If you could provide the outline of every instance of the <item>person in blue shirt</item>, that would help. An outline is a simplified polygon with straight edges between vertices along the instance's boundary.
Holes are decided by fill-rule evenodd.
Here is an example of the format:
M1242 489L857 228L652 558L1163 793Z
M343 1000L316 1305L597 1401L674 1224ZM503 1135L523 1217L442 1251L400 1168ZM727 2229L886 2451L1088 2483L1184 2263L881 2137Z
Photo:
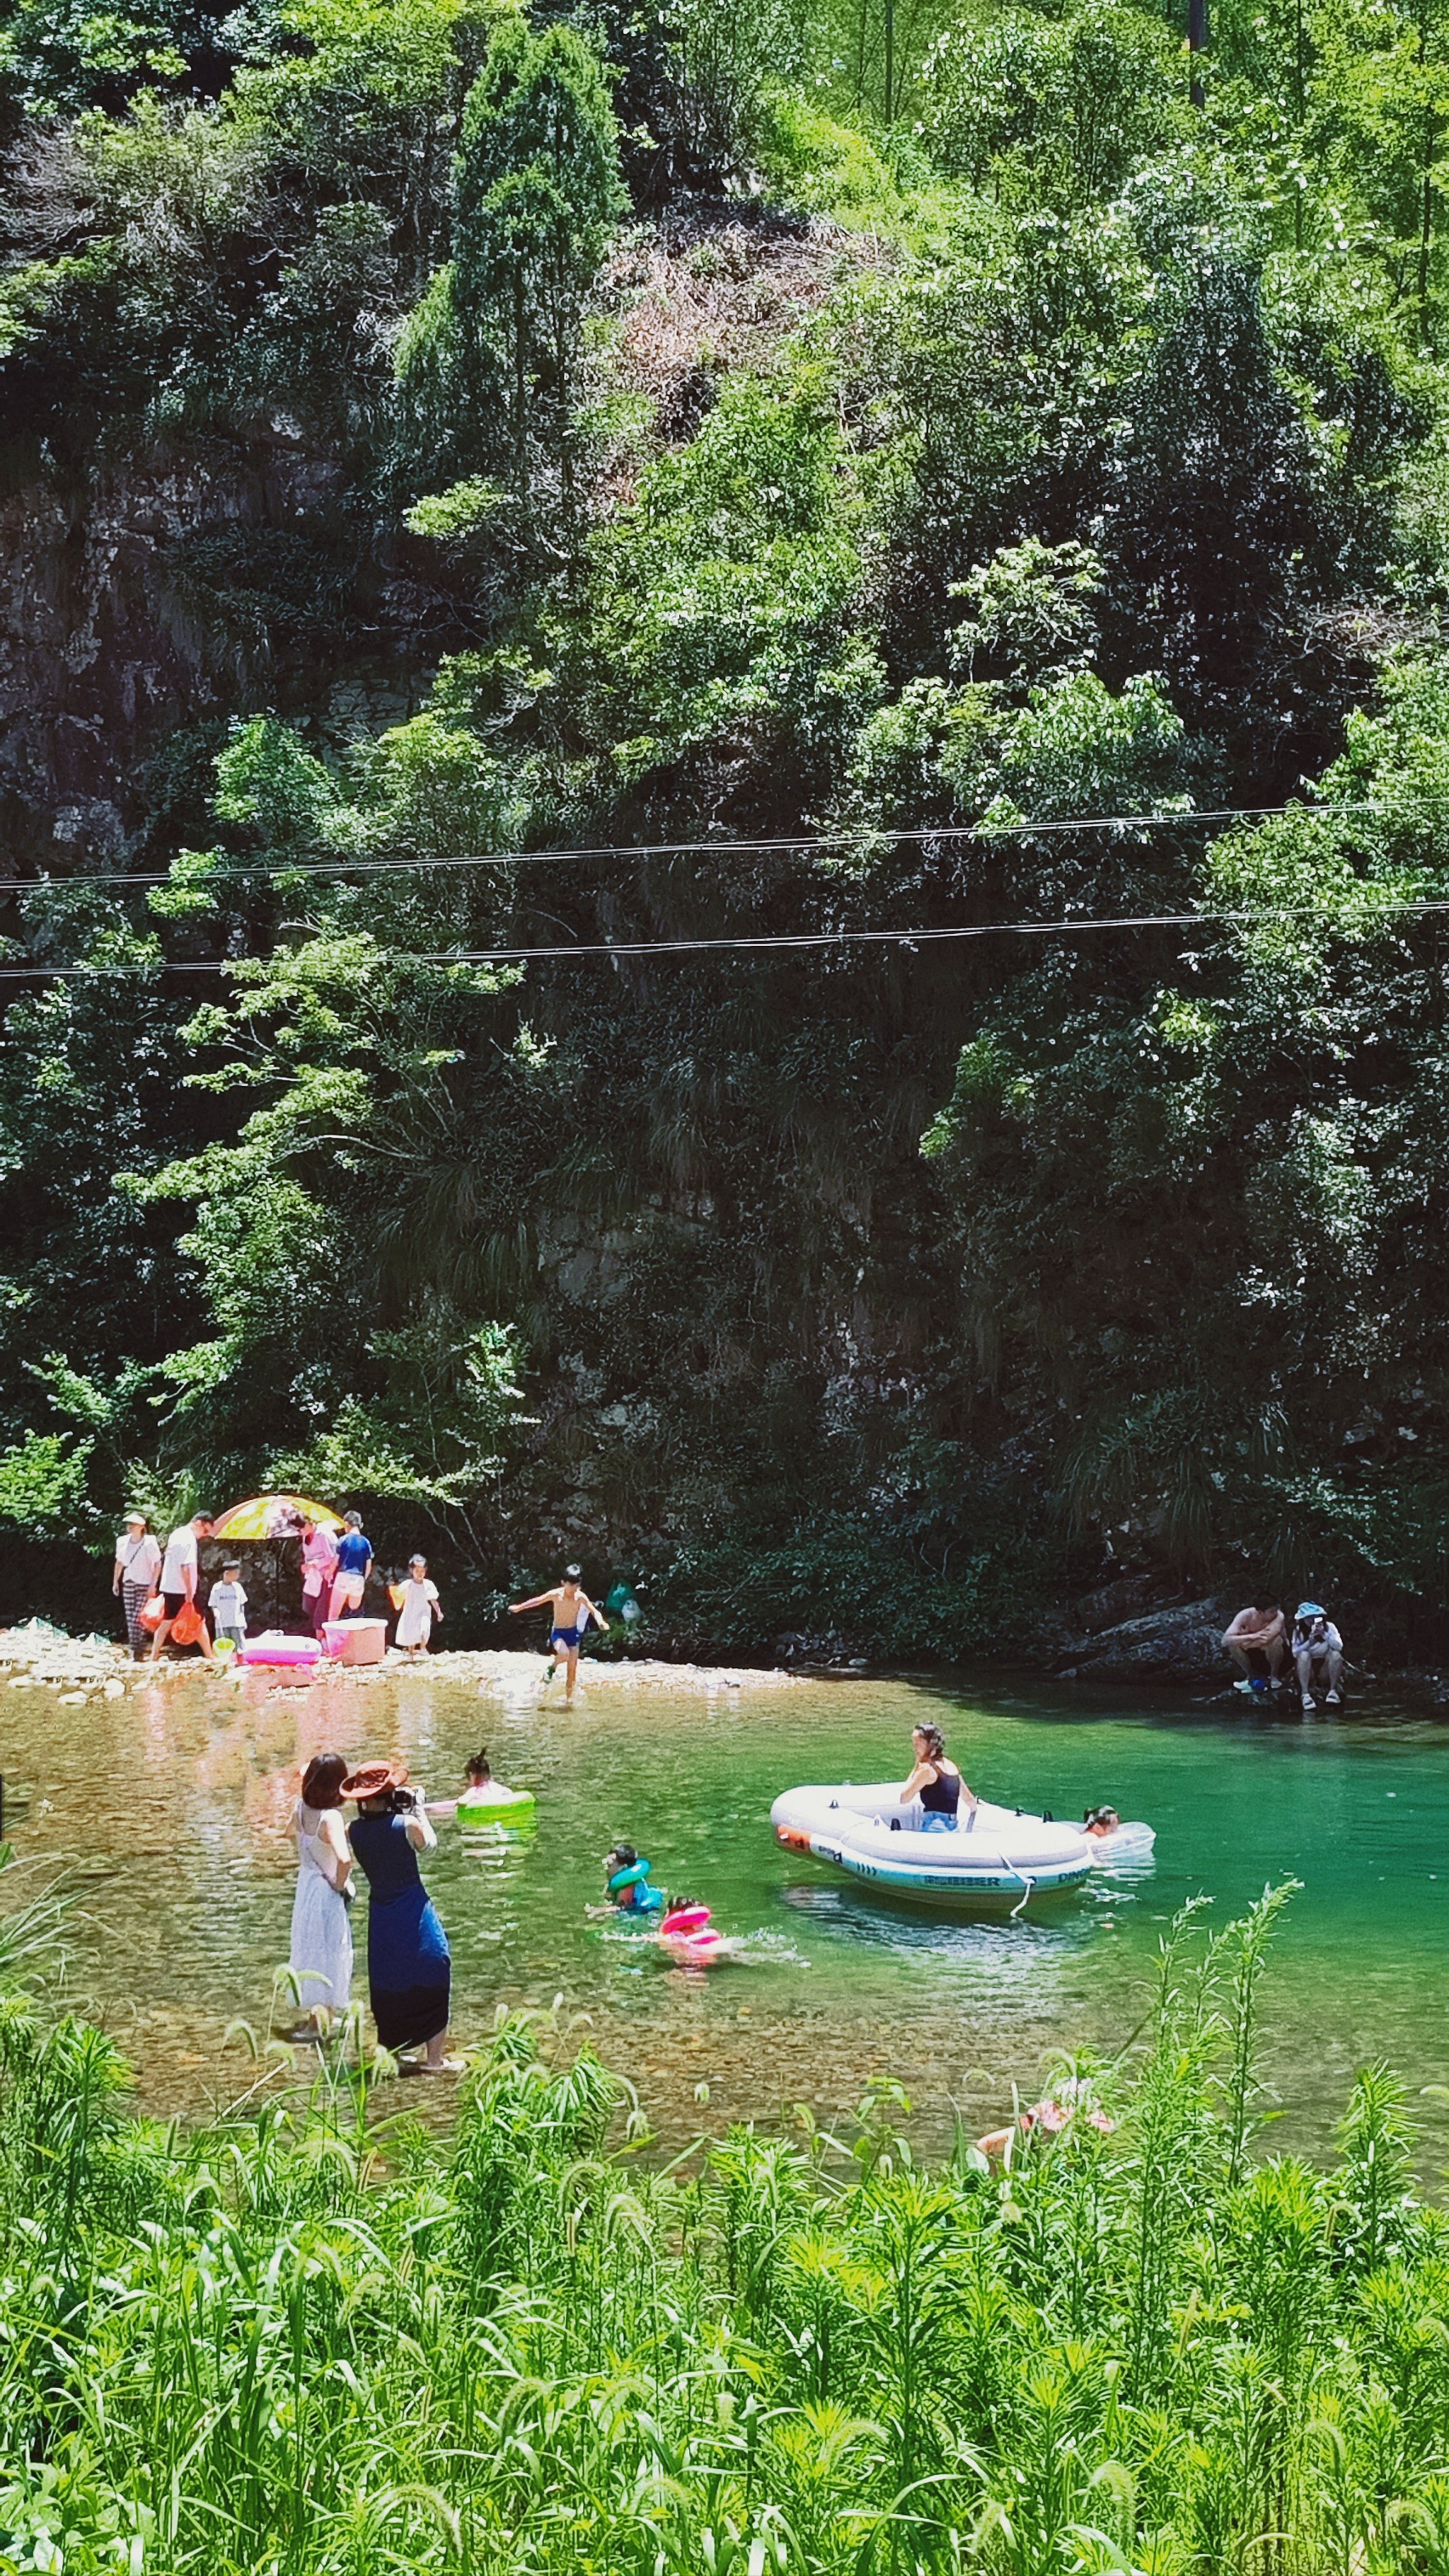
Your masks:
M362 1608L366 1586L373 1568L373 1553L370 1541L362 1531L361 1515L356 1510L346 1513L346 1526L337 1548L337 1569L333 1584L330 1614L332 1620L358 1613Z

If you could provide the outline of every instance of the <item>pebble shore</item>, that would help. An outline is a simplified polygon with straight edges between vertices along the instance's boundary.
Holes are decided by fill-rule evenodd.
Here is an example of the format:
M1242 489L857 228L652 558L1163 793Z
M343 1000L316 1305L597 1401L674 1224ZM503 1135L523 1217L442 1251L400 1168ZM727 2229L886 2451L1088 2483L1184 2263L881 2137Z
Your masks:
M327 1686L360 1687L408 1673L422 1673L484 1691L511 1695L543 1684L545 1662L541 1653L515 1650L441 1651L416 1660L391 1649L381 1664L347 1667L326 1659L314 1666L207 1666L195 1655L135 1663L124 1645L98 1636L71 1637L38 1620L0 1631L0 1671L10 1687L54 1689L60 1706L77 1707L99 1700L114 1700L161 1682L201 1678L214 1688L241 1687L249 1677L277 1688ZM779 1691L800 1687L800 1675L781 1669L727 1668L643 1659L589 1660L580 1669L580 1696L596 1699L613 1693Z

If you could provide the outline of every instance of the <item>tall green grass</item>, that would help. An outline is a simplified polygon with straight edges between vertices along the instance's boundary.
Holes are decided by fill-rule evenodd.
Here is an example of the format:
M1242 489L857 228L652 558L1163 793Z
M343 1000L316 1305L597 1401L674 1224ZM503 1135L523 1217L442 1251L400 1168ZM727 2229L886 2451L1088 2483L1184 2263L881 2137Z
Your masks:
M738 2131L661 2171L648 2157L624 2087L548 2021L504 2023L446 2142L414 2122L385 2124L339 2048L309 2101L182 2133L127 2116L124 2065L103 2035L14 2002L0 2014L0 2564L7 2568L358 2576L392 2568L502 2576L905 2576L914 2569L1357 2576L1449 2570L1449 2227L1415 2192L1404 2104L1382 2068L1358 2078L1331 2172L1264 2155L1254 2014L1276 1895L1213 1939L1190 1913L1164 1944L1154 2032L1131 2073L1094 2070L1118 2125L1107 2135L1082 2121L989 2173L965 2133L943 2168L920 2169L898 2129L902 2097L882 2088L850 2141Z

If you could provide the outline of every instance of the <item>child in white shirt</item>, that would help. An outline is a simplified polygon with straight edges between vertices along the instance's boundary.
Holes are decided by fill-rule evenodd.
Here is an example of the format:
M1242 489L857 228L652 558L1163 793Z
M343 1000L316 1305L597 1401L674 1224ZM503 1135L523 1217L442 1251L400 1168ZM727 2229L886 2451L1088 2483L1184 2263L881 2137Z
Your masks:
M208 1604L212 1618L215 1637L219 1640L225 1638L238 1648L245 1642L247 1593L238 1578L241 1570L239 1563L230 1563L223 1566L221 1581L212 1588Z

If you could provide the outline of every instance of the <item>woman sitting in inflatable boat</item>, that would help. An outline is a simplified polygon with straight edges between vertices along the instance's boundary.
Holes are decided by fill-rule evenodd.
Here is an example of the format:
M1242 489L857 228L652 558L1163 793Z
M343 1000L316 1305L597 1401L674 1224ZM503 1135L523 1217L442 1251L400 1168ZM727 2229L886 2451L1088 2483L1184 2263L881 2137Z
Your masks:
M900 1804L907 1805L918 1799L922 1810L921 1831L942 1832L957 1830L963 1797L968 1814L979 1803L955 1763L946 1756L942 1733L934 1724L913 1728L914 1769L900 1794Z

